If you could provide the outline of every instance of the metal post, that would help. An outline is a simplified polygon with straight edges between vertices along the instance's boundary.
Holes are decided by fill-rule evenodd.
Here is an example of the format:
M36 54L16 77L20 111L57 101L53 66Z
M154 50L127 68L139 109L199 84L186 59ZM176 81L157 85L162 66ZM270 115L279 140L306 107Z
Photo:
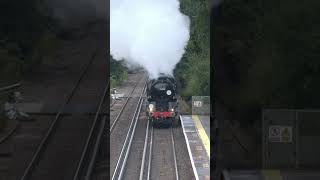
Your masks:
M21 86L21 84L19 83L15 83L17 84L8 85L10 86L0 87L0 91L5 91L16 88Z
M294 126L295 134L295 168L298 168L299 166L299 143L300 145L299 140L299 123L298 114L299 110L296 110L295 113L295 128Z

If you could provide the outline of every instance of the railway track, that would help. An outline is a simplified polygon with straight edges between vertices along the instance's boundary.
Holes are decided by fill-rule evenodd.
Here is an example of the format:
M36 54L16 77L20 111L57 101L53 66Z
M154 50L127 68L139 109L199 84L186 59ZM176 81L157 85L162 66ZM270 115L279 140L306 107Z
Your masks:
M121 115L122 115L124 109L126 108L129 101L133 96L134 93L138 85L141 81L141 80L137 83L136 83L132 90L121 107L120 111L119 112L115 118L111 120L110 121L110 134L111 134L115 126L119 120ZM118 100L114 100L111 104L110 107L110 109L115 105Z
M91 179L92 174L98 153L102 142L102 138L104 133L106 130L106 126L107 116L105 115L101 117L100 114L102 110L103 103L105 102L107 94L109 87L109 82L105 89L100 102L99 105L98 109L95 115L94 121L92 126L81 156L81 157L74 175L73 180L78 180L82 179L89 180Z
M136 99L138 100L134 102L135 106L129 106L131 107L135 107L135 109L133 113L131 111L131 115L133 114L132 118L131 119L130 125L128 129L124 140L122 143L110 143L112 148L113 146L114 145L118 145L118 147L114 150L112 149L110 150L112 151L119 150L119 153L111 153L110 159L111 161L111 169L110 173L112 173L111 177L113 177L110 179L121 179L124 171L129 153L130 152L133 138L136 131L136 127L138 123L140 112L144 101L143 96L145 93L146 89L146 85L145 81L143 81L144 83L142 91L139 96ZM117 138L117 136L113 134L111 134L111 142L116 138ZM126 122L126 126L128 126L128 122Z
M120 165L123 170L119 170L119 172L116 176L111 179L116 180L125 180L136 179L143 180L156 179L154 180L163 179L163 180L170 179L174 179L179 180L179 169L177 163L176 148L174 139L173 129L169 128L161 129L153 128L142 114L140 116L135 134L131 133L130 136L134 136L132 141L130 141L132 148L128 150L122 159L123 159Z
M109 141L109 132L107 129L102 135L99 149L92 167L89 173L86 174L90 175L86 178L88 179L93 180L104 180L109 179L109 145L108 147Z
M141 163L140 169L139 180L145 179L149 180L150 179L174 179L179 180L179 172L177 164L177 160L175 144L173 132L173 128L166 129L162 129L154 128L153 126L149 126L149 122L147 130L146 128L146 133L143 157Z
M122 100L116 99L111 99L110 102L110 108L111 110L114 106L116 104L120 101ZM138 83L135 83L135 84L131 90L128 94L127 96L129 96L125 99L127 100L128 97L131 97L132 93L135 89L137 86L139 82L140 79L141 81L141 77L138 81ZM139 79L139 76L138 77ZM130 87L130 84L129 85Z
M147 119L143 112L139 115L135 115L137 120L134 126L135 130L130 133L128 132L130 139L128 140L128 144L124 144L123 148L119 157L117 165L119 167L113 172L112 180L124 180L137 179L141 180L150 179L174 179L179 180L179 170L177 164L176 148L174 139L175 139L172 126L171 128L160 129L154 128Z
M150 125L145 113L140 113L142 107L144 107L144 101L142 97L142 92L138 100L128 99L128 104L122 106L131 107L136 107L134 111L129 113L129 117L132 117L131 122L122 120L118 122L120 127L122 121L124 122L122 128L116 128L114 130L110 130L111 139L110 147L114 149L110 156L110 176L112 180L133 179L137 179L141 180L146 179L175 179L179 180L179 172L177 164L176 150L175 146L173 130L172 128L159 129L155 129ZM119 117L129 119L128 116L121 114L126 112L121 110L117 118ZM117 135L119 131L125 132L126 134L125 138L121 137ZM116 141L113 139L125 139L122 141ZM130 124L128 130L122 129L128 126ZM145 85L144 90L145 92Z
M80 166L82 168L84 160L87 155L88 147L91 143L91 139L94 139L96 130L102 127L106 119L101 117L102 110L101 107L106 98L107 91L109 88L109 83L107 77L105 74L107 66L104 61L97 58L98 52L97 50L89 60L87 64L84 65L79 78L74 85L65 102L61 106L53 121L51 123L41 142L20 179L23 180L41 180L72 179L76 179L79 177L77 172ZM84 103L96 104L96 112L94 117L82 114L75 114L67 117L61 115L67 104L73 104Z
M117 100L116 99L112 101L110 105L110 109L113 107Z
M130 98L125 106L126 108L118 114L120 118L114 129L110 131L110 176L105 176L105 179L120 180L126 180L137 179L141 180L146 179L161 179L165 180L170 179L183 179L188 180L194 179L192 169L188 155L187 149L184 143L184 136L181 134L183 130L178 131L179 128L170 128L160 129L154 128L149 123L142 107L145 107L145 102L140 94L139 98ZM178 146L176 150L175 139ZM132 109L135 107L134 112Z
M131 94L131 95L125 107L121 112L113 111L112 110L110 115L114 117L118 115L117 121L113 127L113 128L109 130L109 134L110 134L108 141L110 145L108 149L110 153L110 162L106 165L109 166L110 172L108 175L109 178L113 175L111 173L115 170L117 161L119 156L127 134L130 130L129 126L132 121L132 118L139 101L139 100L143 94L144 89L145 91L146 85L145 76L143 76L136 87Z

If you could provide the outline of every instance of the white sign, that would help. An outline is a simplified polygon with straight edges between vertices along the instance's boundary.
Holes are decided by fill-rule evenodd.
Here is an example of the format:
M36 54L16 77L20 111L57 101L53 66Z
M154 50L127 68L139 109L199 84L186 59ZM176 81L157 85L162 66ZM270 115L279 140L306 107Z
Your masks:
M290 126L269 126L269 142L274 142L291 143L292 141L292 127Z
M116 99L117 100L125 96L123 95L125 94L111 94L112 99Z
M194 101L193 103L194 107L202 107L202 103L204 102L201 101Z

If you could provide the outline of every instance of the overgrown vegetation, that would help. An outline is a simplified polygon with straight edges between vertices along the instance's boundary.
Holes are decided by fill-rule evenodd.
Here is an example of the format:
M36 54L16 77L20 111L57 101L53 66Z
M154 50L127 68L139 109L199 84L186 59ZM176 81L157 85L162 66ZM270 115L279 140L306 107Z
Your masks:
M181 61L177 65L174 72L175 76L177 80L181 95L187 97L198 95L204 96L206 95L210 95L210 18L209 11L207 5L208 2L205 0L180 0L180 7L182 12L189 17L191 21L190 30L190 39L184 55Z
M5 86L20 80L23 74L28 71L34 66L41 63L45 56L50 55L59 43L54 32L48 27L55 21L49 17L49 12L44 3L44 1L38 0L18 1L20 0L2 0L0 3L1 10L0 21L0 86ZM0 113L0 129L5 126L5 117ZM6 97L1 94L0 101L1 108L2 108L3 102Z
M46 7L41 0L20 1L16 0L2 0L0 4L1 8L0 25L0 80L1 84L5 84L8 82L19 80L22 74L36 64L39 64L42 60L44 56L51 52L57 43L57 40L54 33L49 29L49 25L54 21L49 16Z
M128 78L128 69L125 67L124 62L125 61L118 61L114 60L110 55L110 87L113 88L120 85L124 80Z
M291 0L281 0L283 1L271 0L267 1L261 0L252 1L240 0L225 0L222 4L220 23L216 24L215 29L216 42L218 50L221 54L220 58L213 61L221 61L217 65L216 70L223 69L227 75L229 83L225 83L226 78L218 78L214 88L218 90L217 97L220 97L242 122L251 122L260 118L260 111L262 107L293 108L320 108L320 51L320 25L319 21L320 13L320 1L314 0L305 1Z
M0 131L5 127L6 123L6 118L2 107L1 106L0 113ZM4 104L4 103L6 99L6 97L2 95L0 95L0 105Z

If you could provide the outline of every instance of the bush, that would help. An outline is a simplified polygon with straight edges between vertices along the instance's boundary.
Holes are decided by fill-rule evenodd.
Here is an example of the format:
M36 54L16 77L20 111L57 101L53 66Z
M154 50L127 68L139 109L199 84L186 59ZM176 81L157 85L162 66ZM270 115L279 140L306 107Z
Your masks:
M203 0L198 1L186 0L181 0L181 11L190 18L191 22L190 33L190 39L184 55L180 62L177 65L174 71L174 74L177 80L179 91L182 96L205 95L210 95L210 19L209 12L207 6L207 1Z
M255 119L260 119L260 114L251 112L258 111L253 107L264 108L262 107L301 108L320 108L319 81L320 83L320 55L319 51L320 45L320 25L318 22L320 2L316 0L311 0L306 2L302 2L297 0L290 0L279 1L273 0L267 1L259 0L255 1L237 0L226 0L222 4L220 24L216 25L216 37L219 43L216 47L221 54L219 61L223 65L215 68L221 68L226 70L228 78L230 82L228 86L222 86L225 79L218 79L217 85L220 93L218 96L222 97L226 104L237 112L245 112L248 114L255 114ZM243 121L249 118L244 116Z
M49 18L45 11L40 11L47 8L42 1L38 0L23 1L13 0L1 0L0 33L0 65L1 81L9 81L19 79L21 75L35 65L41 63L44 55L49 55L57 45L57 42L54 34L49 31L49 24L54 22Z
M6 124L6 120L5 115L3 111L3 106L4 102L8 99L3 95L1 95L0 98L0 133L2 129L5 128Z
M113 88L120 85L123 81L127 79L128 77L127 69L124 64L124 61L118 61L114 60L110 55L110 84L111 88Z

